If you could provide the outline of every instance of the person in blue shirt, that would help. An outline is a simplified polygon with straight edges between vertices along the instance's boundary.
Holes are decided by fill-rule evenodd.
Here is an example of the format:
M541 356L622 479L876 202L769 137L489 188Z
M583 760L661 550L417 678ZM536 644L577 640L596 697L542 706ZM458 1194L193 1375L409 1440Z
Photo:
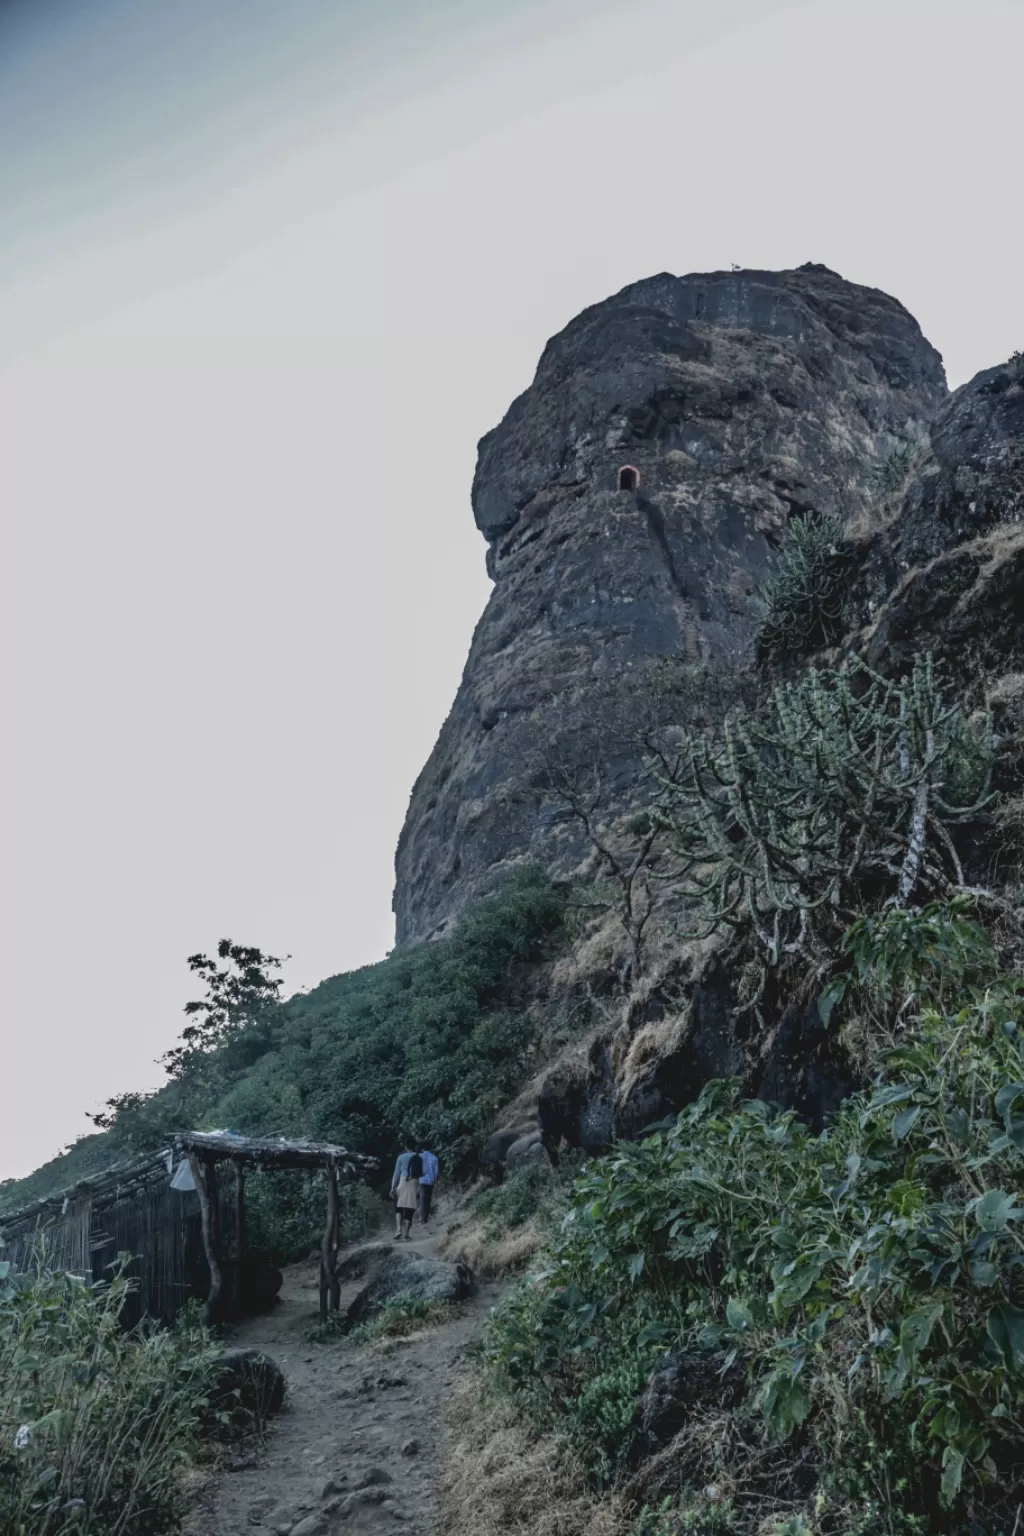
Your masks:
M423 1171L421 1154L415 1151L410 1138L404 1141L404 1149L397 1158L392 1181L391 1194L395 1202L396 1225L395 1240L411 1238L411 1230L419 1196L419 1181Z
M433 1197L439 1177L439 1162L437 1156L430 1150L422 1149L420 1153L422 1168L419 1179L419 1206L421 1223L425 1225L429 1221Z

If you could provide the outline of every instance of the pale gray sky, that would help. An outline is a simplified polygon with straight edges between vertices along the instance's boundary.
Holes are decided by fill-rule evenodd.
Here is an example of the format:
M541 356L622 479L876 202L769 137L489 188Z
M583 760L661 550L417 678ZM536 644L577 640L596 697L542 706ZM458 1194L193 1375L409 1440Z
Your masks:
M188 992L184 956L224 935L290 954L293 988L382 956L391 944L392 855L410 788L451 702L488 584L468 501L476 443L529 380L544 341L584 306L651 272L821 262L903 299L942 352L954 384L1024 344L1019 177L1022 0L409 0L0 0L0 505L3 514L4 978L0 1177L25 1172L88 1127L83 1114L114 1092L157 1085L155 1058L177 1037Z

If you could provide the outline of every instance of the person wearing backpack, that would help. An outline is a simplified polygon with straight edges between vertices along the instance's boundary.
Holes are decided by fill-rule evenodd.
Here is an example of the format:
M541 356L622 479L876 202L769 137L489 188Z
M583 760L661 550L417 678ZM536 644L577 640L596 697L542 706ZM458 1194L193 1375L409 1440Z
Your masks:
M403 1151L396 1161L391 1190L396 1206L396 1225L395 1240L411 1238L412 1223L419 1202L419 1181L423 1171L423 1161L420 1153L416 1151L410 1138L406 1138Z
M434 1152L425 1148L421 1150L422 1170L419 1181L420 1219L422 1224L426 1225L430 1217L432 1202L439 1174L439 1161Z

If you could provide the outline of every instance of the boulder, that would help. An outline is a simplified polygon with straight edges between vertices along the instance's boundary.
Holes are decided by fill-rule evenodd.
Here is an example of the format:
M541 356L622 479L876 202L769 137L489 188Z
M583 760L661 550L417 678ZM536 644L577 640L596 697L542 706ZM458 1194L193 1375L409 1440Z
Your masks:
M500 1130L491 1135L484 1144L480 1156L480 1166L482 1172L499 1181L504 1174L508 1150L527 1133L523 1127L512 1127Z
M450 1262L400 1250L391 1254L381 1266L377 1273L359 1293L348 1308L347 1318L350 1323L359 1322L373 1314L391 1297L402 1294L425 1300L445 1302L458 1302L472 1295L475 1284L472 1270L466 1264Z
M539 1162L551 1163L539 1130L520 1137L509 1146L505 1161L506 1172L511 1173L532 1163Z
M286 1391L285 1378L277 1363L269 1356L255 1349L236 1348L223 1351L214 1364L215 1384L211 1394L211 1404L215 1409L226 1410L261 1422L281 1409Z

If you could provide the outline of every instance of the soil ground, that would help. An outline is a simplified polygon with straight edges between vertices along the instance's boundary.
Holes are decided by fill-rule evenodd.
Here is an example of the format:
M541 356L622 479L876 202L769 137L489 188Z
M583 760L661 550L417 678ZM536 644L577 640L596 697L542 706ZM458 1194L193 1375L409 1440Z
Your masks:
M353 1536L392 1531L427 1536L435 1524L433 1485L445 1408L464 1353L501 1289L499 1283L483 1281L449 1323L382 1345L359 1345L345 1338L312 1344L309 1335L318 1318L318 1267L312 1262L287 1268L279 1304L271 1313L233 1325L226 1336L229 1345L263 1350L277 1362L288 1381L284 1410L270 1423L263 1446L235 1456L199 1489L184 1536L240 1536L248 1530L281 1536ZM452 1220L443 1203L426 1231L416 1223L408 1249L436 1257ZM340 1299L343 1312L365 1282L365 1277L345 1285Z

